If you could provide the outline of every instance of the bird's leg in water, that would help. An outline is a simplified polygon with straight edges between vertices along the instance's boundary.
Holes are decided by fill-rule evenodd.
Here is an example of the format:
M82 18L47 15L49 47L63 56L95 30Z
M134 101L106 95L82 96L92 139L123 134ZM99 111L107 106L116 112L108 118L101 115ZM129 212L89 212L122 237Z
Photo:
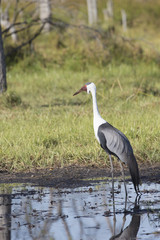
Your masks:
M113 164L112 159L110 153L109 156L111 168L112 180L112 193L114 196L114 177L113 168Z
M127 189L126 185L124 172L124 168L120 160L119 159L119 163L120 165L123 178L125 190L126 197L127 199Z
M113 207L114 221L114 227L116 223L115 209L115 205L114 194L114 177L113 168L113 164L112 159L110 153L109 156L111 168L112 180L112 193L113 203Z
M121 230L122 232L126 221L126 215L127 211L126 213L127 203L127 195L125 195L125 206L124 211L123 222Z

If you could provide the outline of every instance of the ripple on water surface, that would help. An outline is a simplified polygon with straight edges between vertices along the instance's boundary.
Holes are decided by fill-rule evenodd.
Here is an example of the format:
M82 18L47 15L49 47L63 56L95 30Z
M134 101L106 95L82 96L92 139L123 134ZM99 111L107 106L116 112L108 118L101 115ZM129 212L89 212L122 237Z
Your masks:
M95 183L91 186L71 189L61 189L41 187L36 187L28 185L0 185L0 240L7 239L17 240L44 239L64 240L69 239L78 240L121 239L139 239L156 240L160 239L160 184L156 183L146 183L141 186L142 195L139 199L135 199L136 195L134 191L132 183L127 182L128 197L126 202L123 183L115 181L115 202L114 206L111 190L111 181L100 181L99 183Z

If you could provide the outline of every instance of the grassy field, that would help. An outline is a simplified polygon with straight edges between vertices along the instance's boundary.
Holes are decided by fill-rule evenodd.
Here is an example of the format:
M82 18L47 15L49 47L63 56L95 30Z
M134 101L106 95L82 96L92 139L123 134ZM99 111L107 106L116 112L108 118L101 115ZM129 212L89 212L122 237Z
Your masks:
M109 122L124 132L129 138L135 153L139 161L145 163L148 161L154 163L159 161L160 119L160 113L159 109L160 103L159 95L160 83L159 79L160 75L160 71L158 65L141 63L133 66L125 64L117 65L110 64L104 68L89 67L88 70L82 72L60 69L48 68L46 69L42 68L35 71L11 69L8 73L9 92L1 97L0 122L1 133L0 148L0 165L2 169L13 170L25 170L33 168L37 168L60 166L71 164L94 164L101 166L108 163L106 155L99 146L94 136L92 122L92 109L91 96L84 93L74 97L71 95L85 83L92 80L97 86L97 94L99 109L102 116Z
M160 68L158 54L155 50L148 48L144 42L138 43L128 43L117 37L121 33L119 29L114 34L110 32L109 39L100 38L102 44L97 43L97 41L94 37L83 34L75 29L67 29L62 35L55 33L48 35L44 35L34 44L35 52L30 55L25 53L21 58L16 59L12 62L7 59L7 69L8 91L0 99L0 169L11 171L31 170L34 168L52 168L56 166L64 166L72 164L85 165L94 165L101 167L109 163L108 158L95 139L92 122L92 105L91 96L83 93L73 97L73 93L87 82L94 82L97 87L97 97L99 110L103 118L126 134L132 144L134 151L139 163L144 164L152 164L160 162L160 150L159 148L160 138ZM135 33L142 32L146 34L144 28L131 28L124 37L132 37ZM148 39L149 40L154 36L153 42L159 50L158 40L159 36L156 36L156 31L152 27ZM62 41L65 47L58 48L57 44ZM102 45L107 47L102 48Z

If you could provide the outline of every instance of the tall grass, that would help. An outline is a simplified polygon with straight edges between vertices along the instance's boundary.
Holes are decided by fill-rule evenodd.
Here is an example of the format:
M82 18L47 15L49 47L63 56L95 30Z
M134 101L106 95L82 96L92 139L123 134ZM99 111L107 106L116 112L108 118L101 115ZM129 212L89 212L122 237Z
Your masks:
M72 96L75 91L88 81L93 81L97 86L97 94L99 109L102 116L109 122L124 132L129 138L139 162L144 163L147 161L154 163L159 161L160 119L159 103L160 89L159 75L160 75L159 67L154 63L147 65L146 63L133 66L125 64L117 65L111 64L102 68L90 67L85 71L74 71L57 68L38 69L34 72L20 70L18 66L8 72L8 84L11 92L9 92L0 99L1 106L0 111L0 165L1 169L6 169L10 171L29 170L33 168L39 168L61 166L72 164L93 165L101 166L108 163L106 154L102 151L94 137L92 122L92 109L91 96L83 93L75 97ZM7 105L6 102L12 99L12 91L21 99L21 103Z
M106 155L95 140L92 123L92 104L91 96L83 93L73 97L73 93L86 83L93 81L97 87L97 97L99 110L103 118L125 133L130 140L139 163L143 164L150 162L151 164L159 163L160 124L160 99L159 38L157 27L159 17L157 13L160 5L158 0L154 0L155 5L150 1L144 3L144 1L139 2L126 0L122 2L115 0L114 5L114 19L105 23L102 14L102 10L106 5L106 1L98 1L99 23L97 29L82 26L87 22L86 11L86 1L77 1L71 10L66 10L70 0L65 8L57 7L55 17L71 23L62 29L56 29L49 34L40 36L34 44L34 51L31 55L28 48L23 49L16 55L6 58L7 68L8 92L0 97L0 169L11 171L30 170L34 168L41 168L70 165L70 164L103 166L109 162ZM122 32L120 12L122 8L127 11L128 29L127 33ZM7 38L4 44L6 52L10 47L11 42ZM81 28L76 26L77 20Z

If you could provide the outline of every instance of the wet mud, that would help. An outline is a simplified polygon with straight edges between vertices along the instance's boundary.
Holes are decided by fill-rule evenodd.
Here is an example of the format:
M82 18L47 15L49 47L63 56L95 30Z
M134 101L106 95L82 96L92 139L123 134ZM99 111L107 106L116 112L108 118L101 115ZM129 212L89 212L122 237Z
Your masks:
M108 240L119 239L131 239L156 240L160 239L160 166L149 166L140 168L142 184L140 187L141 195L136 196L132 182L130 180L129 174L125 168L125 172L128 196L126 198L124 185L118 168L115 168L114 194L112 191L112 183L111 179L110 168L105 168L101 169L94 167L81 167L73 166L62 168L37 170L26 173L14 173L10 174L6 172L0 172L0 240L16 239L27 240L33 239L36 240L56 240L75 240L79 239L84 240L95 240L104 239Z
M11 173L5 172L0 172L0 183L31 183L39 186L52 187L59 187L63 188L72 187L72 188L80 186L87 186L93 183L101 181L100 178L111 177L110 167L98 168L94 166L86 167L81 167L73 165L71 166L62 168L44 169L39 169L33 170L29 172ZM146 164L146 166L140 166L141 183L149 181L160 182L160 164L152 165ZM117 177L121 177L121 172L117 165L114 169L114 174L115 178ZM126 181L130 180L130 176L127 168L125 168Z

